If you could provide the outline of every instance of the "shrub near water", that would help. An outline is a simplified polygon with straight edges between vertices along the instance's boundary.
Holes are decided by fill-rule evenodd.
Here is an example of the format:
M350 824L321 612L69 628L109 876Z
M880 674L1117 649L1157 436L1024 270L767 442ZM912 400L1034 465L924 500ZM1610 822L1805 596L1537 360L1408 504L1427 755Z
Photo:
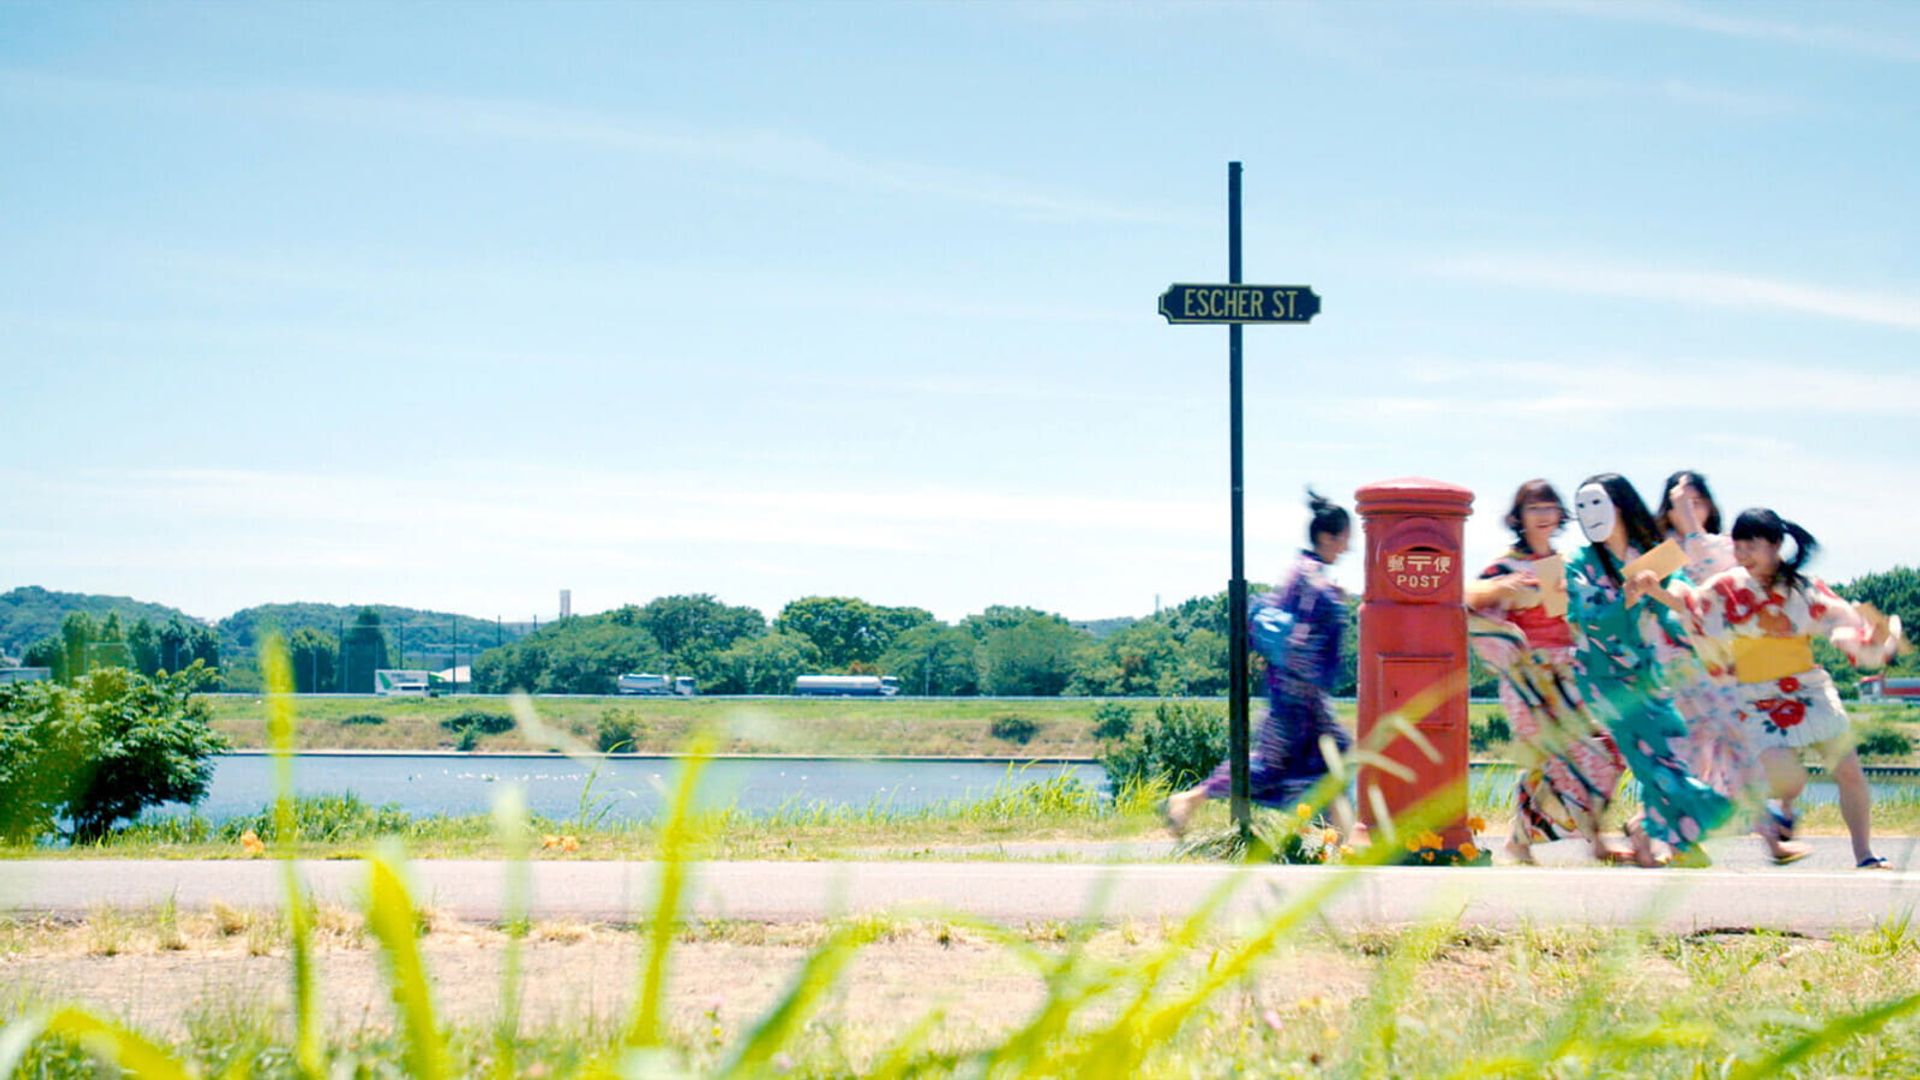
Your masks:
M1196 703L1163 703L1156 705L1152 718L1141 730L1138 738L1129 738L1110 748L1101 760L1113 790L1145 789L1159 784L1180 791L1206 778L1226 755L1228 743L1224 709Z
M1872 758L1903 757L1912 753L1914 746L1913 738L1899 728L1883 723L1864 725L1857 740L1856 748L1862 757Z

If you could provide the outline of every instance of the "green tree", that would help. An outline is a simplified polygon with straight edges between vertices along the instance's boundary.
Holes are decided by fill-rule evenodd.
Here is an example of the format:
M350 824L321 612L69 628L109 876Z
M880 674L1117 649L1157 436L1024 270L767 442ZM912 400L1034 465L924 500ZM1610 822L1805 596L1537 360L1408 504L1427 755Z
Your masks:
M59 638L48 637L36 642L28 647L23 658L24 665L30 667L41 667L49 669L55 681L65 683L67 679L65 671L66 652Z
M992 632L1011 628L1035 618L1051 618L1047 613L1030 607L1001 605L991 605L979 613L967 616L959 624L978 640L983 640Z
M84 612L71 612L62 620L60 634L64 652L64 658L61 676L62 681L71 683L88 672L90 668L88 652L97 632L97 626L93 618Z
M339 662L339 643L333 635L306 628L293 631L288 643L289 657L297 693L319 693L334 692Z
M161 670L172 672L181 671L192 663L192 651L189 646L190 636L187 624L176 616L157 631L157 643Z
M726 605L711 595L703 593L656 598L637 611L637 621L654 639L669 658L675 671L696 671L710 654L728 648L740 639L762 635L768 630L766 620L758 610L751 607Z
M364 607L357 614L342 643L345 677L343 691L349 693L372 693L375 687L374 671L392 667L391 649L379 612L370 607Z
M818 671L823 665L820 649L809 639L797 634L776 631L769 634L737 640L732 646L711 655L701 675L701 684L713 693L787 694L791 692L796 678L800 675Z
M898 635L877 661L878 671L900 678L902 693L941 696L973 695L979 693L978 642L966 629L935 623L914 627Z
M931 614L919 608L884 608L850 597L806 597L789 603L775 622L774 629L783 633L797 634L810 640L820 650L822 666L841 671L853 664L871 664L879 658L897 634L933 621Z
M1149 620L1136 623L1086 647L1081 667L1072 684L1074 691L1082 694L1106 696L1176 696L1186 693L1188 679L1181 641L1166 623Z
M211 726L210 709L194 692L211 677L206 668L197 665L182 673L149 679L127 669L108 667L79 677L71 687L45 682L0 685L0 830L13 839L30 839L47 834L61 817L70 822L75 841L96 841L121 820L131 819L148 807L174 802L194 803L204 796L213 770L212 757L227 747Z
M1009 627L988 632L981 646L981 684L986 693L997 695L1028 696L1057 696L1065 690L1074 677L1083 651L1090 641L1089 636L1057 616L1038 616Z
M146 616L140 616L127 634L127 643L134 669L143 675L151 677L160 670L159 639L152 622Z

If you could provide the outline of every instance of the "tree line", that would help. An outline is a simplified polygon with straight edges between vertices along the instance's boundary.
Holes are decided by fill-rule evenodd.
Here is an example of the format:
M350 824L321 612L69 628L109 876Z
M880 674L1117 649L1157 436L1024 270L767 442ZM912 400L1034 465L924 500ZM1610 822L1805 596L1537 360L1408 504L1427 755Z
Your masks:
M703 694L778 694L790 692L798 675L817 673L890 675L907 695L1218 697L1227 690L1227 598L1224 592L1193 598L1143 618L1077 625L1059 615L1024 606L992 606L948 624L922 608L881 606L856 597L810 596L790 602L771 621L753 607L729 605L705 593L662 597L600 614L570 617L478 653L471 662L476 692L613 693L623 672L692 675ZM124 628L117 611L100 618L73 610L60 623L59 632L28 647L26 664L49 667L65 684L105 665L146 673L183 670L197 660L224 675L228 689L258 688L249 655L222 666L220 633L179 616L157 623L143 616ZM373 689L373 671L401 664L394 636L379 607L361 608L342 632L315 628L321 614L338 626L338 610L324 605L274 605L275 610L248 624L250 638L274 628L286 634L297 691L367 693ZM1920 569L1897 567L1835 587L1920 627ZM1349 599L1348 637L1335 695L1353 695L1357 676L1357 597ZM1846 693L1857 685L1858 673L1822 641L1816 651ZM1474 663L1472 693L1493 694L1494 676ZM1908 656L1894 670L1920 673L1920 656ZM279 616L314 615L289 633ZM1254 685L1263 677L1255 657Z

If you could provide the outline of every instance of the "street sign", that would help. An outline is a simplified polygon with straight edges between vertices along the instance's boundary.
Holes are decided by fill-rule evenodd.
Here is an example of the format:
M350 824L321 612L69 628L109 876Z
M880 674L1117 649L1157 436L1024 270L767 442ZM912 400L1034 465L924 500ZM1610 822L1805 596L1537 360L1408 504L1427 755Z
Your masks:
M1321 298L1307 285L1173 284L1159 298L1159 312L1172 324L1308 323L1320 310Z

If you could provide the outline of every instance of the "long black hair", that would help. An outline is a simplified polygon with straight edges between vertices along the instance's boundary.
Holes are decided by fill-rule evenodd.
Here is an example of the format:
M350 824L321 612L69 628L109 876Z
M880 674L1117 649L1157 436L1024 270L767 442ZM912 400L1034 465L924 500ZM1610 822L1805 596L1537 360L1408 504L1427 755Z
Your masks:
M1708 513L1701 525L1705 532L1711 534L1720 533L1721 515L1717 503L1703 475L1693 470L1680 470L1669 476L1663 485L1661 499L1655 514L1658 524L1663 531L1672 530L1670 515L1674 508L1671 491L1677 486L1683 485L1696 491L1708 504Z
M1310 545L1317 545L1320 536L1342 534L1350 529L1350 516L1347 510L1316 492L1310 486L1307 490L1309 508L1312 514L1308 532Z
M1597 485L1603 488L1616 509L1620 525L1625 528L1629 544L1643 553L1662 543L1662 533L1638 492L1626 478L1617 473L1604 473L1588 477L1579 486ZM1620 566L1603 540L1589 544L1602 568L1615 585L1623 584Z
M1802 568L1811 560L1819 545L1813 536L1797 523L1783 519L1771 509L1755 508L1742 511L1735 521L1731 533L1733 540L1761 539L1782 548L1780 564L1775 583L1789 591L1803 584ZM1789 536L1795 543L1790 554L1783 543Z

